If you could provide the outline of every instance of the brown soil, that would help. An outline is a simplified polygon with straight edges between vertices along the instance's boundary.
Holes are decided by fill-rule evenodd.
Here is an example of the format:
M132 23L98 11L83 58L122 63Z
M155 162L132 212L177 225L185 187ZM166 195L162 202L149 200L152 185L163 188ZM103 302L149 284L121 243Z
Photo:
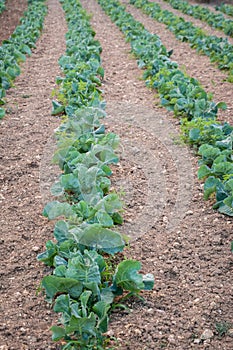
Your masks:
M232 269L233 263L229 245L232 240L232 220L212 210L211 203L203 201L202 186L196 179L197 160L189 150L175 142L180 123L172 118L172 114L160 107L154 91L149 91L141 79L141 72L129 52L130 48L117 28L102 11L94 0L82 0L83 5L93 14L92 24L103 48L102 60L105 71L103 89L108 108L107 128L118 133L122 140L120 164L114 168L113 187L125 190L126 222L121 229L132 238L131 247L126 254L141 261L144 273L150 272L155 275L155 290L143 294L145 301L131 300L128 304L132 312L116 312L112 314L109 335L118 339L114 343L116 349L167 349L186 350L190 349L229 350L233 349L233 341L229 334L219 338L215 327L217 323L231 322L233 329L232 306ZM0 308L2 320L0 326L0 350L36 350L59 349L59 345L52 345L49 327L56 322L56 317L41 297L36 295L36 290L46 269L36 261L37 252L43 251L46 240L52 238L52 226L41 215L45 194L43 188L46 174L50 172L50 166L44 159L51 153L49 140L59 121L50 116L51 104L50 95L59 71L57 60L65 49L64 35L66 30L63 13L57 0L48 0L49 10L43 34L37 44L37 48L23 66L23 72L8 95L8 116L2 121L0 129L1 165L1 189L0 198L2 206L0 217L2 232L0 243L1 258ZM230 120L232 108L232 85L222 81L225 75L207 63L205 56L197 56L189 47L175 41L170 32L166 32L161 24L158 26L138 11L130 8L136 17L144 22L150 30L157 30L167 48L174 48L174 59L184 66L188 73L199 79L206 88L215 92L214 99L228 101L229 109L220 118ZM207 329L213 337L206 340L200 338Z
M20 19L22 16L27 7L27 0L7 0L5 4L6 5L6 9L1 13L0 18L0 24L1 22L0 29L0 45L3 40L4 40L8 39L10 35L11 35L15 28L19 23Z

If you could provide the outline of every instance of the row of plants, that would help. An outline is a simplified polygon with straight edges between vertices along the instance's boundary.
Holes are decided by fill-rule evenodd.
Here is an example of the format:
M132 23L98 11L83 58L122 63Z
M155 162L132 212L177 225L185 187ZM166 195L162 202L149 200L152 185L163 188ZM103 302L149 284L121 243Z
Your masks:
M35 48L35 44L42 30L45 16L47 12L47 7L45 4L45 0L28 0L28 8L25 12L18 25L9 39L3 41L0 47L0 119L4 117L5 113L5 109L2 107L5 103L4 98L6 95L6 90L12 87L15 79L21 73L20 63L25 61L27 55L31 55L31 49Z
M144 13L148 15L157 21L164 23L171 32L175 34L176 38L181 41L189 43L191 48L194 48L199 53L207 55L210 59L211 62L216 62L219 69L229 71L229 81L233 83L233 47L226 38L221 38L214 36L207 35L201 28L194 26L194 24L190 22L186 21L181 17L177 16L171 12L167 10L163 10L159 4L145 0L130 0L130 4L131 4L138 8L142 9Z
M55 220L54 233L55 240L51 240L46 243L46 251L38 255L38 260L51 267L51 274L44 277L41 284L47 299L53 306L53 310L61 315L57 325L52 327L52 340L61 342L63 349L104 349L107 339L104 335L108 328L109 316L113 309L122 306L122 300L132 295L137 295L142 290L152 290L155 278L151 274L143 275L139 273L141 266L139 261L124 258L123 253L127 239L114 229L115 225L123 223L122 213L123 204L118 194L111 189L110 177L112 173L110 165L118 162L116 151L120 138L114 133L107 133L103 123L105 102L102 100L100 87L104 74L100 58L101 48L90 25L90 19L78 0L61 0L68 25L68 31L66 35L66 53L58 60L63 74L56 80L58 87L52 110L52 115L62 115L63 121L55 133L57 148L53 160L61 168L61 174L50 190L56 199L45 206L43 214L50 220Z
M185 14L189 15L197 19L199 19L207 23L212 27L219 30L223 31L226 35L233 37L233 21L229 19L226 19L223 14L219 13L215 13L207 8L199 5L193 5L186 1L182 0L163 0L169 3L173 8L178 10Z
M233 17L233 6L229 4L227 4L221 3L221 4L216 6L215 9L218 11L220 11L228 15Z
M161 101L161 105L174 112L175 116L180 117L183 134L183 138L189 143L199 149L197 153L201 156L198 174L199 179L205 179L204 190L204 195L206 199L215 196L215 201L214 208L227 215L233 216L233 164L232 153L233 127L227 123L221 124L217 121L217 113L219 108L226 109L226 104L222 102L216 103L212 102L212 95L207 93L196 79L190 77L179 69L177 63L170 60L171 51L167 51L158 36L148 32L141 23L135 20L132 15L126 12L125 7L120 2L112 0L97 0L103 9L111 18L125 35L126 39L131 45L132 51L138 60L139 67L144 69L143 77L146 81L146 85L157 90Z
M5 6L5 0L0 0L0 14L4 11L6 7Z

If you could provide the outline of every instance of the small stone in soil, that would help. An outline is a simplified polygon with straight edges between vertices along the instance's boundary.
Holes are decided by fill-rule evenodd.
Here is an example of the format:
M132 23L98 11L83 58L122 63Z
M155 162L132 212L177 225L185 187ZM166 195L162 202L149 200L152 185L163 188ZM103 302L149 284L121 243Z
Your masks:
M33 248L32 246L32 251L37 252L41 249L39 248L41 247L35 246Z
M213 338L214 336L213 332L209 329L208 329L204 330L204 331L201 336L201 340L205 340Z

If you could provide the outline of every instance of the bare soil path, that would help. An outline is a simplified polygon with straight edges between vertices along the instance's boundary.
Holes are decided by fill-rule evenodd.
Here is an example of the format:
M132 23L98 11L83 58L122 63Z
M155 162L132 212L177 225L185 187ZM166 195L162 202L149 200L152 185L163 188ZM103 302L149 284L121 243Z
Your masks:
M1 228L0 249L1 262L0 301L0 350L23 350L56 349L51 340L51 335L49 331L54 315L49 309L42 297L35 295L44 272L43 267L35 259L39 251L43 251L45 242L52 237L50 226L41 214L43 207L40 190L40 161L47 141L60 121L51 116L51 101L50 96L55 84L55 78L59 73L58 60L65 50L65 40L64 36L67 30L62 9L57 0L48 0L49 11L45 21L44 31L32 55L23 66L23 72L15 83L15 88L10 90L7 95L9 113L0 124L1 184L0 200L1 204L0 221Z

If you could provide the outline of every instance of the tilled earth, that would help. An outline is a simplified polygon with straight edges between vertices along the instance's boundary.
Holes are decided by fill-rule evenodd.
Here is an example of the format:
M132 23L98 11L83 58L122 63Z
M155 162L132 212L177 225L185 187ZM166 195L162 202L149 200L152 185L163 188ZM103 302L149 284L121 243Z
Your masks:
M230 245L232 239L232 219L213 211L210 203L203 200L203 185L197 181L197 159L194 153L179 142L179 122L172 117L171 113L160 107L155 91L148 90L141 79L142 73L138 68L122 35L94 0L82 0L83 6L93 15L92 24L103 49L102 57L105 76L103 83L104 97L107 103L108 116L106 122L107 129L119 134L122 141L120 149L121 162L113 168L113 187L123 192L126 205L125 222L121 230L132 238L130 247L125 254L141 261L144 273L154 273L156 286L152 292L143 293L144 301L136 299L127 301L130 311L118 311L113 313L108 334L115 349L131 350L168 349L184 350L190 349L229 350L233 349L232 284L232 269L233 263ZM54 172L49 163L53 146L52 135L59 122L57 118L51 117L51 93L55 86L55 77L60 74L57 60L64 53L66 26L63 12L57 0L48 0L49 10L42 35L32 55L23 66L23 72L7 95L7 115L0 125L1 188L0 197L1 207L0 218L2 233L0 240L1 263L0 298L0 350L36 350L59 349L61 345L52 343L49 329L57 317L37 291L41 278L47 271L36 259L36 255L44 249L45 241L52 238L52 226L41 214L47 194L47 176ZM233 86L224 80L226 75L209 62L207 57L197 55L188 45L178 42L170 32L129 5L127 9L151 31L159 35L168 49L174 48L173 58L191 75L199 79L206 89L213 92L215 101L227 101L228 110L220 114L220 119L231 121L233 107L232 96ZM0 39L5 39L9 32L11 19L2 17ZM25 9L25 1L17 3L17 8ZM12 17L12 31L18 20Z

